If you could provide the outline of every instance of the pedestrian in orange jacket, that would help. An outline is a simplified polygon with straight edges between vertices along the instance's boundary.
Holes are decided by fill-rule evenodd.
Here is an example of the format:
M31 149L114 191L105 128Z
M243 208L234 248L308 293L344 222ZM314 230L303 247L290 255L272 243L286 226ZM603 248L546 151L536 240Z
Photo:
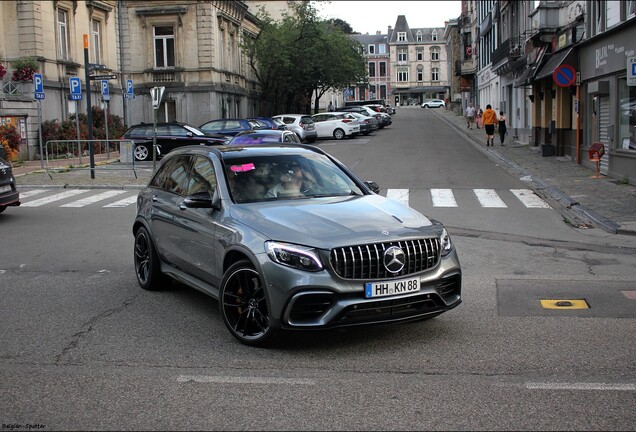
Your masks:
M486 132L487 140L487 146L494 145L494 132L495 126L498 120L496 113L492 108L490 104L488 104L483 114L482 121Z

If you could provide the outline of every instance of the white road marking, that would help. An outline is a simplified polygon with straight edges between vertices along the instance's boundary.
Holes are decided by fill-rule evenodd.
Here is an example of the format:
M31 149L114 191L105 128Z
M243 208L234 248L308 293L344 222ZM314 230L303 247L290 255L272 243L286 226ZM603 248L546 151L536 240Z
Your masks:
M274 377L242 377L220 376L186 376L182 375L177 378L177 382L219 383L222 384L271 384L294 385L315 385L315 381L311 379L276 378Z
M72 207L76 208L85 206L93 203L119 195L126 192L123 190L109 190L98 194L83 198L79 200L66 204L59 206L62 207Z
M527 389L536 390L590 390L613 391L636 391L636 384L618 384L596 383L570 383L548 382L527 382L525 386Z
M25 192L20 191L20 199L27 198L44 192L47 190L42 190L34 189L36 190L24 191Z
M36 207L53 202L88 192L88 190L83 190L76 189L72 190L69 190L61 193L38 199L28 202L20 204L23 207Z
M102 207L107 208L121 208L136 203L138 195L134 195L123 199L104 206Z
M454 197L453 193L451 189L431 189L431 194L432 202L434 207L459 207Z
M473 189L474 192L482 207L487 208L507 208L506 204L501 200L494 189Z
M387 191L386 198L392 199L400 202L405 205L409 206L409 189L388 189Z
M511 189L511 192L528 208L551 208L544 200L539 197L532 191L528 189Z

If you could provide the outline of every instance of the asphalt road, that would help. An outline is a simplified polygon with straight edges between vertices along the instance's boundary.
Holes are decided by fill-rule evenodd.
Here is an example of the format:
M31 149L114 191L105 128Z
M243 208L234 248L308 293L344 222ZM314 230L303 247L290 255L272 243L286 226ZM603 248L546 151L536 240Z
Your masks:
M401 110L393 125L370 136L341 141L322 141L318 143L364 178L378 181L382 191L447 224L460 255L464 272L463 305L430 321L414 324L364 328L335 332L290 334L276 349L255 349L239 345L225 329L217 309L217 302L176 283L162 292L145 292L136 285L132 264L134 206L103 207L122 195L80 207L62 207L96 191L32 207L10 208L0 216L3 232L0 272L0 384L0 423L5 430L543 430L634 430L636 393L636 246L594 230L577 230L564 223L554 208L528 207L512 192L525 186L480 154L426 110ZM585 300L588 309L543 308L540 300ZM457 207L436 207L431 189L451 189ZM485 207L474 190L493 189L506 207ZM57 189L31 196L24 203L61 192Z

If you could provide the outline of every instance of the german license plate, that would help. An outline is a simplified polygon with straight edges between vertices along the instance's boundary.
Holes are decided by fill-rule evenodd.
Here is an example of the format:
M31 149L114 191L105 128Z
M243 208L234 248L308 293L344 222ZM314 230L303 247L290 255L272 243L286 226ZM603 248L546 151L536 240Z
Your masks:
M373 298L397 295L402 295L420 291L420 282L419 278L411 278L409 279L404 279L400 280L365 283L365 298Z
M0 193L3 193L8 192L12 190L10 185L3 185L5 186L0 186Z

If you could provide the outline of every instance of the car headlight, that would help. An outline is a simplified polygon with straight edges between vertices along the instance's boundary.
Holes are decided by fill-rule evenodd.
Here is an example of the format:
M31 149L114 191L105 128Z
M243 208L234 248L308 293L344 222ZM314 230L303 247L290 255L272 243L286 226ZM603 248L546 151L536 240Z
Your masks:
M440 234L441 250L441 255L444 256L448 255L452 250L452 248L453 248L451 239L446 229L443 229L441 235Z
M272 241L266 241L265 248L268 255L274 262L287 266L306 271L319 271L324 268L318 255L316 249L306 247L297 245Z

